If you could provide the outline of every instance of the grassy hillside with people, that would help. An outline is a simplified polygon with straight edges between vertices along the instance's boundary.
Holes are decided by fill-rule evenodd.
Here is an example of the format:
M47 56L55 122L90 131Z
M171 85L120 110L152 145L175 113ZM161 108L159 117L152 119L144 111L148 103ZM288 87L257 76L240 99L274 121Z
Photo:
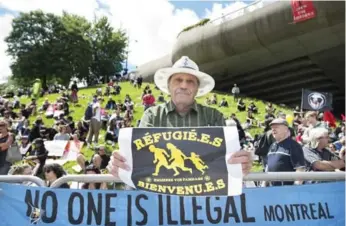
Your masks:
M144 109L141 98L143 89L147 84L143 84L141 89L136 88L128 82L120 83L122 89L120 95L113 95L111 96L116 103L124 101L126 94L129 94L134 104L134 118L132 126L136 126L137 122L142 116ZM78 93L79 98L79 102L78 106L75 106L71 103L69 103L70 111L70 115L75 123L81 120L84 116L85 111L88 104L96 93L97 88L103 87L103 94L105 90L105 85L100 86L80 89ZM210 105L211 107L215 107L223 113L225 118L229 118L232 113L235 113L240 122L245 123L247 116L247 111L239 112L237 110L237 103L230 94L222 94L216 93L216 96L219 103L223 97L228 101L229 107L220 107L217 105ZM255 118L262 122L264 121L266 103L261 101L247 98L243 98L247 107L252 100L258 108L258 114L255 114ZM37 106L41 107L46 97L50 103L54 103L62 94L50 94L38 99ZM104 142L106 132L103 128L100 133L99 144L103 144L106 145L107 151L110 153L118 148L118 144L114 146L108 145ZM46 126L52 126L54 122L54 119L47 119L43 113L39 113L35 116L31 116L29 119L32 124L38 115L41 115ZM90 159L94 152L93 148L89 148L85 145L82 150L83 153L87 159ZM77 163L74 161L65 162L64 168L70 173L77 173L71 168ZM248 130L252 136L263 132L263 128L258 127L256 128L252 128ZM150 87L155 97L157 98L161 92L155 88L155 84L149 84ZM212 96L214 93L212 93L207 96L201 97L197 99L199 103L204 104L207 98ZM273 106L278 110L292 115L292 111L278 106ZM30 98L26 97L22 97L20 102L26 104L30 102ZM102 108L103 106L104 108L110 96L103 96ZM255 165L252 171L259 171L262 169L260 165ZM165 96L165 101L169 98L166 94ZM112 113L109 110L108 113Z

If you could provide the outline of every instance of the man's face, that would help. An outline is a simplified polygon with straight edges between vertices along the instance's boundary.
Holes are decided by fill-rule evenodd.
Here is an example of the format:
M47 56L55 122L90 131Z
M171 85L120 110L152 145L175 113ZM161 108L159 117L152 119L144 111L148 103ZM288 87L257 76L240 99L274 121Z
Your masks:
M328 145L329 139L328 134L325 134L319 138L319 146L322 148L326 148Z
M197 93L199 84L197 78L194 76L189 74L179 73L172 75L172 76L169 82L168 87L172 99L175 104L184 104L188 105L192 104Z
M98 151L98 153L100 156L105 155L105 148L104 147L100 147Z
M314 125L312 124L316 123L317 119L315 117L311 116L310 116L306 118L309 125Z
M284 125L279 124L275 124L271 126L272 134L276 141L277 140L282 140L286 135L287 137L288 132L288 128Z

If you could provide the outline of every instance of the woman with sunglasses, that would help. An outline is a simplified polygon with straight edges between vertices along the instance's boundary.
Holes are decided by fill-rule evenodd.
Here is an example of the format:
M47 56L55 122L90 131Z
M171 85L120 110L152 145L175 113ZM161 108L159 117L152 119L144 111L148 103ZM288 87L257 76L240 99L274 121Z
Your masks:
M43 171L44 169L45 178L47 181L47 186L49 187L51 186L53 182L67 174L66 173L62 166L56 163L51 163L53 164L48 164L44 166ZM70 188L70 186L66 183L65 183L58 187L59 188Z
M7 152L9 148L12 144L14 140L14 138L13 136L9 131L7 122L5 120L1 120L0 123L0 175L7 175L9 171L12 164L11 163L6 161Z

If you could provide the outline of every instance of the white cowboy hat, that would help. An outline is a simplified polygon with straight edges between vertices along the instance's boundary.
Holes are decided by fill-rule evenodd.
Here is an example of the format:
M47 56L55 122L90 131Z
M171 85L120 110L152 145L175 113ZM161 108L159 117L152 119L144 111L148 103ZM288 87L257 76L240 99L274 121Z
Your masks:
M199 81L199 87L196 96L197 97L205 95L211 91L212 91L215 85L215 82L213 78L209 75L203 72L199 71L199 68L197 64L186 56L182 56L171 68L166 68L160 69L155 73L154 78L155 83L158 88L163 92L170 94L168 88L168 81L170 77L174 74L179 73L183 73L190 74L196 76Z

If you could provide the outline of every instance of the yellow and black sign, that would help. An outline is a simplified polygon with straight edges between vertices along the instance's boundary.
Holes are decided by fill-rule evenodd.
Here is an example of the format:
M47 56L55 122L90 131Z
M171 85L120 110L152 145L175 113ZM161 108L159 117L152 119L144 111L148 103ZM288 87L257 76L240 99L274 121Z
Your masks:
M194 196L215 195L226 195L228 187L227 167L225 159L226 151L225 136L222 128L214 127L208 128L134 128L132 131L132 153L133 165L131 178L136 188L152 192L176 195Z

